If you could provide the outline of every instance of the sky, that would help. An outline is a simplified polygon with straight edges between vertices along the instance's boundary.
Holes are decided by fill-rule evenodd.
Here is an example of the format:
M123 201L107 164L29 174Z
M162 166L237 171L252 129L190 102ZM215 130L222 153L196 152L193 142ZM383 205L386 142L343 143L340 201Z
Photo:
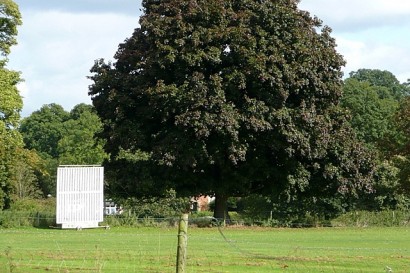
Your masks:
M45 104L56 103L62 105L68 112L79 103L92 104L88 92L88 86L93 83L86 77L91 75L90 70L95 60L101 58L112 61L119 44L132 35L134 29L138 27L138 21L141 14L141 0L14 0L19 6L24 24L19 28L18 45L13 47L9 59L8 68L21 72L21 76L24 80L18 87L23 98L24 106L22 112L23 117L30 115L34 111L38 110ZM410 77L410 0L301 0L298 8L308 11L322 20L323 24L332 28L332 35L336 40L338 52L344 56L347 65L343 68L346 77L351 72L363 68L387 70L391 72L402 82L406 82Z

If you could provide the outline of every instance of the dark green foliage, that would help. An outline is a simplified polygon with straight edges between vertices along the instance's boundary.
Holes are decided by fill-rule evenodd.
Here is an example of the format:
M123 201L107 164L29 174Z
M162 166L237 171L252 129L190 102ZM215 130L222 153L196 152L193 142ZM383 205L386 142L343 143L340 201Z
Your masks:
M372 157L354 138L354 134L346 123L346 114L338 105L341 94L341 67L345 62L335 50L335 41L330 35L330 28L321 26L321 22L297 8L297 2L289 0L267 1L242 0L238 1L163 1L143 0L144 14L140 20L140 27L119 47L114 65L98 59L92 69L94 84L89 88L93 103L104 125L101 135L106 141L105 151L112 157L106 165L112 189L124 189L121 193L154 194L168 188L175 188L178 193L186 195L217 194L216 217L224 218L224 202L231 196L240 196L255 192L266 194L276 194L281 201L287 202L305 195L320 198L337 194L357 194L364 189L369 191L373 166Z
M267 220L270 219L271 213L274 209L274 206L271 201L270 198L263 196L255 194L251 194L250 196L244 197L239 200L238 205L240 207L239 212L245 219L251 219L255 221Z
M92 105L79 104L70 113L71 118L64 123L64 135L59 139L57 148L59 155L58 154L59 163L63 165L69 164L86 165L94 164L95 165L101 164L107 156L103 150L103 141L95 138L95 134L101 130L101 123L98 117L94 111Z
M1 0L0 3L0 55L7 56L10 52L10 47L17 44L16 37L18 33L17 27L22 24L21 16L18 5L14 1L10 0ZM0 68L5 64L5 60L0 60Z
M345 79L344 90L344 95L342 101L343 106L347 107L351 112L352 117L351 124L359 138L370 145L382 147L384 141L391 133L395 128L392 119L396 110L397 110L399 103L392 95L388 88L373 85L367 81L360 81L354 78Z
M410 198L410 98L409 96L402 100L398 110L394 117L394 123L397 127L400 134L398 138L396 138L395 146L394 147L395 155L392 160L395 165L399 168L398 179L399 177L399 192L406 195L409 200Z
M28 117L22 120L20 128L20 132L22 133L26 148L35 150L41 154L46 154L54 158L58 158L58 141L64 136L64 130L63 123L69 119L69 114L60 105L52 103L53 104L45 105L39 110L34 112Z
M38 179L39 185L44 197L51 193L52 196L56 196L56 188L57 170L59 163L58 159L54 158L47 154L41 154L42 163L42 167L36 174L36 175Z
M24 198L14 202L10 209L11 210L17 213L18 212L35 212L54 213L56 210L56 199L54 198L40 199L42 200L30 198Z
M407 83L402 84L392 73L388 71L384 71L376 69L359 69L358 71L350 72L349 74L350 78L358 80L360 82L366 82L373 86L378 88L378 94L380 98L393 98L398 101L404 98L405 96L410 95L410 89Z
M84 113L95 113L94 107L91 105L83 103L81 103L79 104L74 106L72 110L70 112L70 118L74 120L76 120L80 118Z
M121 205L124 209L122 214L116 215L109 215L105 216L104 222L109 225L114 226L165 226L174 225L178 220L181 214L189 209L190 201L188 198L177 197L175 190L169 190L160 196L152 197L129 198L125 199L117 199L116 203Z
M401 84L391 72L378 70L364 69L359 69L358 71L350 73L350 77L344 81L342 105L350 110L352 117L351 124L359 138L368 144L375 147L382 152L382 155L389 155L394 154L396 144L400 139L400 133L393 119L401 101L409 94L410 90L407 84Z
M139 218L150 217L156 218L177 217L182 213L186 211L189 207L189 198L180 198L176 196L176 192L173 190L168 190L163 196L157 197L148 198L132 199L127 199L124 204L134 215Z
M56 225L56 217L55 212L40 212L24 211L18 212L7 210L3 210L5 211L0 211L0 228L11 228L30 227L45 228L49 228Z
M70 113L66 112L60 105L54 104L44 105L40 110L34 112L28 117L23 120L20 127L20 131L23 135L25 144L27 148L35 150L41 154L43 158L57 159L60 164L100 164L106 155L101 148L102 144L94 138L94 134L100 130L101 123L92 106L91 105L81 104L75 106Z
M347 200L347 198L340 194L335 196L329 197L319 198L312 196L305 198L300 197L296 200L292 200L287 202L270 197L258 195L250 195L240 199L240 205L241 209L237 211L245 220L245 222L270 226L287 226L291 227L304 226L329 225L329 221L338 215L345 213L348 209L352 207L352 203Z
M400 134L395 144L395 152L400 155L404 155L409 156L410 154L410 96L409 96L402 100L397 111L394 116L393 122L397 128Z
M351 124L359 138L362 140L378 154L380 159L375 173L374 186L375 191L371 194L363 197L354 204L356 209L380 210L387 209L403 209L406 205L409 194L408 155L407 149L409 130L407 130L409 122L409 83L400 83L393 74L387 71L364 69L360 69L350 73L350 78L345 80L342 105L348 108L352 116Z
M9 210L0 211L0 227L5 228L28 227L35 227L48 228L55 225L56 216L55 218L56 198L41 199L37 199L25 198L14 201Z

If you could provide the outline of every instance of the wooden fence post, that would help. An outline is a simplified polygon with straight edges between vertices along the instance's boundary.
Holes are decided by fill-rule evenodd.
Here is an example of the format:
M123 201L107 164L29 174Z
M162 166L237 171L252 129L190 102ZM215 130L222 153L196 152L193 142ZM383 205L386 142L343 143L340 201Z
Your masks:
M188 220L188 213L183 213L180 219L178 233L178 239L177 254L176 269L176 273L184 273L185 271L186 258L187 248L187 244L188 236L187 238Z

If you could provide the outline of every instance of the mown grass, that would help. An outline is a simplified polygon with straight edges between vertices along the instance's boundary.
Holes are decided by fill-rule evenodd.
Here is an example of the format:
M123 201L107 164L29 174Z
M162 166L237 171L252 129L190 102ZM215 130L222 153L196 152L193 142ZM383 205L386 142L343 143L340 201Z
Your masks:
M189 227L188 254L186 272L340 272L410 272L410 228L322 228L294 229L229 227L221 229L225 238L220 233L218 228L195 228ZM0 272L117 272L175 272L177 236L177 228L123 228L97 229L76 231L70 230L25 228L23 229L0 229Z

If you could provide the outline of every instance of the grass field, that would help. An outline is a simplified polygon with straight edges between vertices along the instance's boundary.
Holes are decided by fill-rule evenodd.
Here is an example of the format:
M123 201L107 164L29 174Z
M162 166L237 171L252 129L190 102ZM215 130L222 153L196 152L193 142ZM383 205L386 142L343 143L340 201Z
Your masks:
M186 272L360 272L410 272L410 228L321 228L299 229L234 228L221 228L224 238L217 228L189 228ZM28 228L24 229L0 229L0 272L17 272L21 273L40 272L175 272L177 236L177 228L120 228L83 230L79 231L73 230L43 229Z

